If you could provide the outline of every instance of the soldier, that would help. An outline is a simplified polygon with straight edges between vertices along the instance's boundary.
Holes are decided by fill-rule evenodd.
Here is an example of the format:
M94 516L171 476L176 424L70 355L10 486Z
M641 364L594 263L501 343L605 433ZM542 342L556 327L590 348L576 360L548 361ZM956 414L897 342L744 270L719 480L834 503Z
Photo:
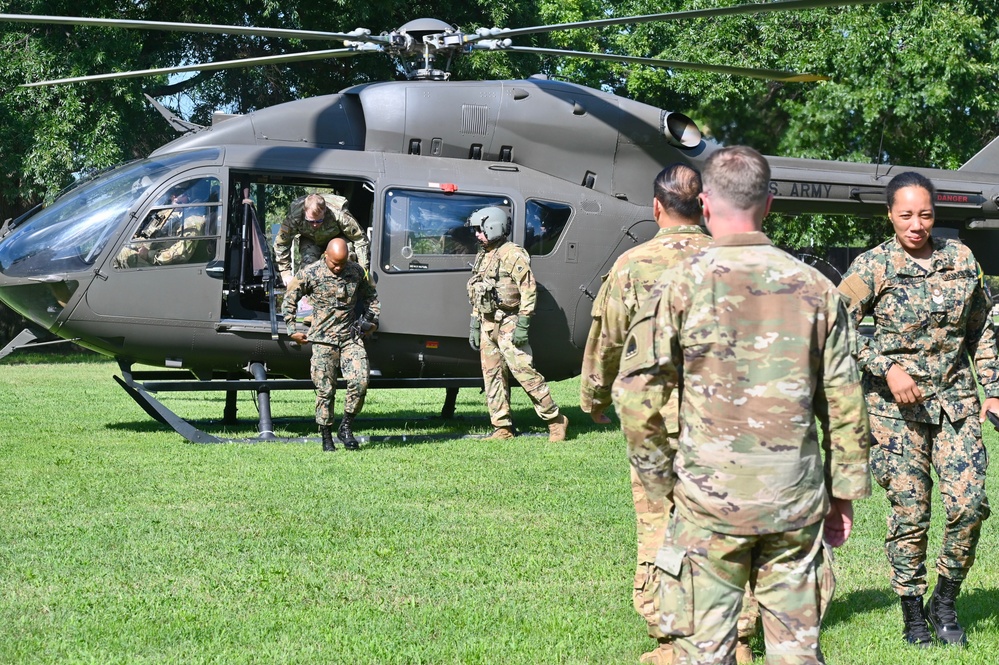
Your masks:
M656 564L660 569L661 630L673 638L678 663L729 663L736 648L737 622L744 590L751 583L762 613L768 662L823 663L818 637L823 606L831 592L831 568L822 540L836 547L847 541L852 525L852 500L869 495L867 420L857 367L850 350L853 332L843 301L832 284L817 271L775 248L760 230L772 199L768 192L771 171L765 159L753 149L738 146L718 150L707 161L703 175L702 214L714 243L668 271L635 317L625 344L612 395L628 442L630 460L652 500L664 500L674 492L675 505ZM682 390L678 450L669 447L663 411L672 392ZM825 433L820 447L816 417Z
M927 618L941 642L966 645L966 637L956 615L955 599L974 560L982 523L990 514L985 488L987 457L980 426L989 411L999 412L999 363L990 312L992 305L981 270L970 250L958 241L930 237L935 219L935 189L928 179L914 171L895 175L886 188L888 211L895 237L856 258L839 288L850 299L849 311L857 323L867 316L874 317L874 336L861 339L857 360L861 369L874 442L870 455L874 479L885 489L892 508L884 547L892 569L892 587L901 599L905 641L923 647L932 645ZM923 597L927 589L926 557L932 488L931 465L936 471L946 517L942 548L936 562L938 577L932 596L924 608ZM987 398L982 405L979 400L976 374Z
M206 209L202 207L188 207L188 203L204 203L208 195L208 183L205 179L183 183L170 188L160 205L167 204L177 207L159 209L150 215L136 233L131 242L124 246L114 260L115 267L120 269L184 263L189 262L198 246L199 238L206 233ZM191 190L205 190L192 197Z
M611 403L611 386L618 372L621 350L633 317L666 268L710 244L710 237L702 230L700 202L701 180L697 171L681 162L664 168L654 180L653 215L659 230L654 238L622 254L606 276L592 308L592 322L583 359L580 388L580 404L583 411L588 412L595 423L605 424L611 421L604 413ZM659 630L658 580L654 560L663 540L667 519L672 507L671 497L664 502L650 500L635 469L631 469L631 484L637 520L638 553L633 593L633 605L646 621L649 635L659 643L655 650L642 656L640 662L667 665L672 662L672 641ZM739 621L739 642L736 653L738 663L751 663L753 658L748 639L755 633L758 614L755 601L749 594ZM664 415L670 447L675 448L678 434L678 395L674 394L668 402Z
M302 260L301 265L305 266L319 260L322 252L332 238L342 237L351 242L358 261L366 272L369 268L369 242L366 234L357 221L347 209L347 198L333 194L311 194L294 201L275 238L274 244L277 268L286 287L292 279L291 248L295 237L299 237L299 250Z
M312 342L311 377L317 389L316 416L325 452L336 450L331 431L334 422L333 409L338 369L342 373L348 385L342 421L337 431L337 437L347 450L356 450L360 446L352 431L353 420L362 408L368 384L369 366L363 338L376 331L380 307L374 285L359 264L348 259L349 249L344 238L334 238L329 243L321 261L314 262L298 272L289 285L283 303L283 313L289 337L299 345ZM304 296L310 296L314 309L314 320L307 335L296 330L297 302ZM362 318L355 320L355 304L359 301L364 311Z
M550 442L565 440L568 421L553 400L544 377L534 369L528 333L536 301L536 285L530 266L530 257L524 249L508 240L511 219L506 211L491 205L473 212L468 221L482 247L477 255L467 289L472 308L469 339L471 347L479 351L488 408L494 430L488 439L507 439L515 436L510 410L509 374L513 374L530 398L539 417L548 423Z

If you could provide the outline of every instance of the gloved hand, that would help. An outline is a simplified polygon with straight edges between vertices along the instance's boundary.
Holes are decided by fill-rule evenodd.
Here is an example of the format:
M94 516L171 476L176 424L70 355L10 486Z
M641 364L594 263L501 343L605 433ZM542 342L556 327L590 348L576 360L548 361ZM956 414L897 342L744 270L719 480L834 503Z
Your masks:
M524 346L528 341L528 333L530 322L530 316L519 316L512 340L514 345L518 347Z
M479 350L480 346L481 332L481 323L478 317L472 316L470 320L469 341L470 347L474 350Z

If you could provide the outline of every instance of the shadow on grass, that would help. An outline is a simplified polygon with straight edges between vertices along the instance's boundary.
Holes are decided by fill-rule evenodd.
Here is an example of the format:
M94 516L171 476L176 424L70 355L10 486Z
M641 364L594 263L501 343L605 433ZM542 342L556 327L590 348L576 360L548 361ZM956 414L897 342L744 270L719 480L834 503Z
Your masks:
M899 603L897 595L888 588L882 589L861 589L843 595L835 594L823 622L823 627L829 627L846 620L855 615L883 609Z
M898 597L890 588L880 589L864 589L851 592L842 596L835 596L823 622L823 627L827 628L858 614L882 610L894 606L901 606ZM962 626L967 630L974 630L978 624L995 625L997 610L999 606L999 589L985 588L964 589L957 599L957 608ZM926 596L927 601L932 591L932 584Z
M354 433L365 447L394 447L445 440L484 436L484 432L488 427L488 419L480 416L456 416L446 419L436 414L403 412L389 415L380 414L369 417L359 416L354 422ZM249 443L261 443L276 440L259 438L258 420L242 418L228 424L219 419L186 419L187 423L207 434L223 439ZM305 442L320 441L316 424L310 413L301 417L277 417L272 419L272 426L278 442ZM132 433L171 432L171 428L153 419L122 421L106 424L108 430Z

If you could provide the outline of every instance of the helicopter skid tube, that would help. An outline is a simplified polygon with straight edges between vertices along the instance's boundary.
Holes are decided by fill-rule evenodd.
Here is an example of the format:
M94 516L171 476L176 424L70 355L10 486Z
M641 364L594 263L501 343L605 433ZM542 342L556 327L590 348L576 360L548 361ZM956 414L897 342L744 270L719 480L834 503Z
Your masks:
M254 378L200 380L180 377L190 377L185 370L132 371L129 364L119 361L119 366L122 376L114 376L115 380L150 417L174 430L191 443L219 443L272 441L304 442L312 440L307 437L276 437L271 430L269 395L272 390L314 390L312 380L298 379L266 378L261 367L254 372ZM230 394L253 389L259 397L260 417L258 424L259 436L250 438L218 437L199 429L175 413L150 394L156 392L181 392L226 391ZM444 387L448 391L443 416L453 415L454 403L458 388L466 387L482 388L482 381L472 378L438 378L432 379L371 377L368 388L415 388ZM398 437L370 437L371 441L394 440ZM342 388L346 385L340 379L337 387ZM363 442L369 437L357 437ZM419 437L409 437L413 441Z

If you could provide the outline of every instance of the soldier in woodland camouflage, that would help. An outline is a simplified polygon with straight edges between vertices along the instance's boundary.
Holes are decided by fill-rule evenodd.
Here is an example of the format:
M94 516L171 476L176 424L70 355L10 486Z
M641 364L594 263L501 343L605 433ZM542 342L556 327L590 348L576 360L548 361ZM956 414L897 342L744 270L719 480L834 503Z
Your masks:
M527 251L508 240L510 221L508 212L502 208L491 206L473 212L468 221L483 248L477 254L467 289L472 310L468 343L479 351L489 413L494 430L489 439L506 439L514 436L510 405L509 375L513 374L530 398L539 417L548 424L550 442L565 440L568 421L553 400L544 377L534 369L528 333L536 301L536 287Z
M369 365L362 337L376 330L380 309L375 289L363 268L348 258L348 247L343 238L335 238L329 243L322 260L311 264L299 271L289 284L283 303L283 312L288 334L297 344L312 343L311 376L317 390L316 415L325 451L335 450L331 429L334 423L333 409L338 371L342 372L347 384L344 414L336 436L349 451L359 447L352 430L354 418L362 409L368 383ZM296 317L298 300L309 295L314 309L313 322L307 335L297 330ZM359 301L364 311L361 320L355 320L355 305Z
M966 636L956 617L955 599L974 560L982 523L991 514L985 491L987 456L979 428L989 410L999 412L999 362L990 312L993 304L983 282L982 272L970 250L959 242L929 236L935 220L933 184L913 171L894 176L886 191L889 217L896 233L893 238L855 259L839 288L850 299L850 312L858 323L866 316L874 316L874 337L861 339L857 360L862 371L874 442L870 457L874 478L885 490L892 507L885 547L892 570L892 587L901 598L905 641L922 647L933 643L926 622L928 618L941 642L965 645ZM942 548L936 562L937 585L924 609L923 597L927 589L926 555L932 488L931 467L936 471L946 517ZM975 374L988 399L980 404Z
M653 216L660 229L654 238L622 254L605 277L592 309L592 321L582 364L580 406L596 423L603 424L611 422L604 413L611 403L611 387L618 371L622 348L633 317L664 271L685 257L710 244L710 238L700 226L701 211L698 196L701 190L700 174L681 162L664 168L654 180ZM654 560L663 540L667 519L673 504L650 500L636 472L631 469L631 483L637 520L637 562L633 594L634 606L647 622L649 635L660 643L655 650L642 656L641 663L672 663L671 640L659 630L658 580ZM752 663L752 652L747 641L755 633L758 614L755 601L749 596L739 623L738 663ZM667 404L664 416L670 445L674 447L678 432L678 394L674 393Z
M275 238L274 244L277 268L286 287L292 279L292 242L298 236L302 267L319 260L324 249L333 238L341 237L351 242L357 260L366 272L369 268L369 243L366 233L347 208L347 198L333 194L311 194L294 201Z
M706 161L701 198L705 222L714 243L667 272L636 316L624 346L613 397L628 443L630 460L653 501L674 495L675 507L655 563L661 570L661 630L674 638L676 663L731 663L736 646L737 622L746 585L750 583L761 607L768 663L822 663L819 634L825 596L830 594L831 563L822 541L837 547L848 539L852 525L852 501L870 494L867 420L857 367L851 353L855 337L844 303L833 285L819 272L775 248L760 230L772 198L768 193L770 170L765 158L751 148L733 147L719 150ZM669 445L663 411L672 393L681 390L678 450Z

